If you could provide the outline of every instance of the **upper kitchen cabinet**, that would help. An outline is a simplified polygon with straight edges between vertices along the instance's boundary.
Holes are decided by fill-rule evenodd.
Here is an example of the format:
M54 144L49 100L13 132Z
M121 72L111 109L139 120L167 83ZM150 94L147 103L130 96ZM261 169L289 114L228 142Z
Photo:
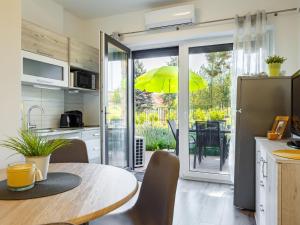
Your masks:
M99 73L99 49L95 48L83 43L72 38L70 38L69 41L69 60L70 66L76 68L85 70L93 72Z
M22 22L22 48L23 50L42 55L52 58L68 62L68 38L54 32L48 30L24 20Z

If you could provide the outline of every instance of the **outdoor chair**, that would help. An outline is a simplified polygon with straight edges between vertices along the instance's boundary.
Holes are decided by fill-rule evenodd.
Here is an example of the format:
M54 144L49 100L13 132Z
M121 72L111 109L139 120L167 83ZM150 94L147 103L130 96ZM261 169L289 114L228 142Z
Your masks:
M217 148L220 156L220 171L222 171L222 168L225 161L224 149L224 145L223 143L225 136L222 132L221 134L220 123L222 122L218 121L207 121L207 125L206 142L208 148Z
M206 146L206 131L207 125L206 121L197 121L195 122L196 130L196 149L194 153L194 170L196 167L196 162L198 157L198 161L199 165L201 163L204 156L204 154L206 158L206 150L205 152Z
M169 126L174 137L176 143L175 152L178 157L179 154L179 130L177 128L176 121L174 120L167 120Z
M98 225L168 225L172 225L175 198L179 173L179 161L177 157L167 152L161 151L155 151L153 154L148 165L137 201L132 208L122 213L108 215L100 218L94 221L93 224Z

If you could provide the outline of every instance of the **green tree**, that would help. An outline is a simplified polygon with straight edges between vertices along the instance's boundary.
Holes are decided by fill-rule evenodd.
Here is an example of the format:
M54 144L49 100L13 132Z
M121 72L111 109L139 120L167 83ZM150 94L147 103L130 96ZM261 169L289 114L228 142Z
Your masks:
M206 54L207 64L201 66L200 70L200 74L204 74L208 77L210 81L209 85L210 97L210 107L213 108L214 106L214 102L212 101L220 99L219 96L214 96L213 92L214 86L214 80L218 80L218 82L216 86L218 86L223 82L222 77L223 79L222 75L227 74L229 69L230 71L230 66L231 52L225 51L221 52L216 52L208 53ZM217 92L217 95L221 94ZM217 105L219 102L217 100Z
M171 56L170 60L171 61L167 62L167 66L178 66L178 57L176 56Z
M135 99L136 111L138 112L142 112L153 107L152 99L152 94L135 89ZM135 78L136 78L143 74L147 72L142 62L138 60L134 60L134 72Z
M205 110L215 109L221 109L230 107L230 99L231 77L231 63L232 53L229 51L222 52L217 52L209 53L205 54L206 59L207 63L201 66L198 73L205 79L209 82L209 86L207 89L199 91L190 95L191 103L195 109L198 108Z

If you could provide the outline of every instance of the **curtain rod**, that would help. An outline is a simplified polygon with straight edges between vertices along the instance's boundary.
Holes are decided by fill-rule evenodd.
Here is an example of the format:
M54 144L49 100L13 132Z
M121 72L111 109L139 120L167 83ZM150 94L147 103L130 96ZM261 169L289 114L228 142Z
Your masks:
M181 29L179 28L185 26L191 26L189 27L195 26L207 24L222 22L226 21L230 21L235 19L235 17L229 17L231 18L227 18L212 20L205 21L203 22L193 23L189 23L177 25L162 26L160 27L142 30L134 31L131 32L117 33L112 34L112 36L116 35L120 37L125 35L141 33L158 30L161 30L169 28L174 28L177 30ZM300 8L288 8L290 9L286 9L274 11L270 11L266 13L267 15L274 14L274 16L278 16L279 13L282 13L295 11L300 12ZM243 16L239 18L244 18L244 16Z

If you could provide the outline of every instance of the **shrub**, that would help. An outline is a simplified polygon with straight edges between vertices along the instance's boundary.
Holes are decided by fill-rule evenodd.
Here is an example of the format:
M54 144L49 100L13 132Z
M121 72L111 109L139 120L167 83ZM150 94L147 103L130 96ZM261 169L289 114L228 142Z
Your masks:
M152 151L159 150L167 148L175 149L176 143L174 138L171 132L168 128L169 127L162 127L155 125L151 125L145 124L143 125L136 125L136 135L145 137L146 145L146 150L148 151Z
M137 125L142 124L144 124L146 120L146 113L144 112L140 112L142 113L136 113L135 117L135 121Z
M210 113L209 114L210 120L224 120L225 118L225 112L222 110L212 110L208 112Z
M151 123L159 121L158 120L158 115L155 111L154 113L150 113L149 116L149 120Z
M195 121L203 121L207 120L207 114L204 110L198 109L197 108L194 112L194 113L193 117Z

